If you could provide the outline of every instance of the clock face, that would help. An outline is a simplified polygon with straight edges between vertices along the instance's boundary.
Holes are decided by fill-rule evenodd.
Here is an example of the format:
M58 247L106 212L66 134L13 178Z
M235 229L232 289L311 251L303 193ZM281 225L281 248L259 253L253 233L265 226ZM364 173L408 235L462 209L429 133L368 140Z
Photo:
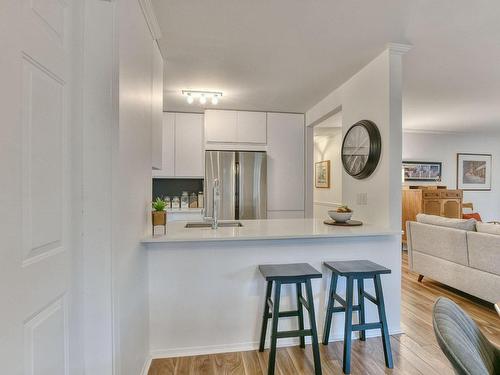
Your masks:
M348 174L358 179L363 179L372 174L376 167L380 158L381 144L381 138L378 129L374 123L367 120L363 120L353 125L345 135L342 147L342 160L344 168Z

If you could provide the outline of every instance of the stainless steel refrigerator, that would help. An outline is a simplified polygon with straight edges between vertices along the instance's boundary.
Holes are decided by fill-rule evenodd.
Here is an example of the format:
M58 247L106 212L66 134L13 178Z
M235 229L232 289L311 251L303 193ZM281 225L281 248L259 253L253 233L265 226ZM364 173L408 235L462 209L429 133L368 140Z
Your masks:
M205 160L205 216L213 217L213 179L219 179L220 187L220 197L219 220L267 219L267 158L265 152L240 151L206 151Z

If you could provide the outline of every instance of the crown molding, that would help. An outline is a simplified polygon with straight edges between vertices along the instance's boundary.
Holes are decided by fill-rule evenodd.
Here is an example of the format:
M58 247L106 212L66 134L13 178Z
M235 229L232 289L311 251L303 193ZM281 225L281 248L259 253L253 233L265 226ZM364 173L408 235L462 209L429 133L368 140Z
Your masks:
M138 0L149 28L152 35L153 39L158 40L162 37L160 28L154 9L152 5L151 0Z
M413 48L413 46L409 44L399 43L392 43L392 42L386 44L386 48L392 53L398 55L403 55L405 54Z

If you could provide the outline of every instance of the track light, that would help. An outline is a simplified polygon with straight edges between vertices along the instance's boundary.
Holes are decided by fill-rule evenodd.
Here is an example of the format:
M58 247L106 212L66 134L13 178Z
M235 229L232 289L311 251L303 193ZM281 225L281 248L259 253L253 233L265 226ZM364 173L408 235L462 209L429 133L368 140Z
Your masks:
M182 90L182 95L186 96L186 100L188 104L194 103L194 100L197 99L200 105L205 105L209 99L212 105L218 105L219 101L223 94L222 92L200 91L186 90Z

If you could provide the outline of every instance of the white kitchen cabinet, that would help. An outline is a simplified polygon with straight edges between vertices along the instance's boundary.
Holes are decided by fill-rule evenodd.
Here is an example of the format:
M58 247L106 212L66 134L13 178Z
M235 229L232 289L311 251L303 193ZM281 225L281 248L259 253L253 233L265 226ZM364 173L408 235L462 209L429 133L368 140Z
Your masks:
M237 126L238 118L237 111L217 110L205 110L205 140L208 142L213 142L228 143L237 141Z
M210 143L257 144L265 144L267 137L266 130L267 116L265 112L238 111L218 110L207 110L205 113L205 140Z
M268 211L304 211L304 114L267 113L267 145L268 171L267 175L268 183L268 194L267 201Z
M256 143L265 144L267 139L267 133L266 129L267 119L267 114L263 112L237 111L237 143Z
M175 121L176 117L175 113L164 112L162 115L162 126L163 130L162 139L162 166L160 170L153 170L153 177L175 177Z
M181 113L175 113L175 177L198 177L203 178L204 174L204 158L203 135L203 114Z
M164 112L163 117L163 147L162 168L159 170L153 170L153 177L173 178L180 177L190 177L203 178L204 174L204 157L203 134L203 114L179 113Z
M151 108L152 136L152 168L156 170L161 170L163 167L163 100L163 59L156 41L155 39L152 44L153 51L152 56L152 103Z

